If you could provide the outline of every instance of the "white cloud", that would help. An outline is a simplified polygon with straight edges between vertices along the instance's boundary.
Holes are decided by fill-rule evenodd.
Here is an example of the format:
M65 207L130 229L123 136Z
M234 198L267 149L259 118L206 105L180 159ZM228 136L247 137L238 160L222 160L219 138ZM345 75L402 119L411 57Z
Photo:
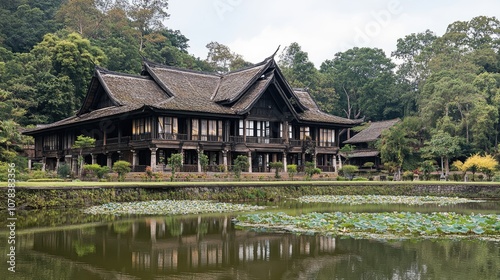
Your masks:
M280 44L282 49L294 41L298 43L318 68L325 59L332 59L336 53L357 46L377 47L383 49L388 56L396 47L397 39L413 33L422 32L429 29L442 36L447 26L456 20L469 20L478 15L495 16L495 11L500 11L500 0L478 0L474 2L463 0L430 1L426 0L376 0L340 1L318 0L305 1L287 0L215 0L211 1L197 0L170 0L171 19L165 23L169 28L178 29L190 40L190 52L198 57L205 58L207 53L205 45L213 40L229 46L231 50L243 56L248 61L257 63L273 53Z

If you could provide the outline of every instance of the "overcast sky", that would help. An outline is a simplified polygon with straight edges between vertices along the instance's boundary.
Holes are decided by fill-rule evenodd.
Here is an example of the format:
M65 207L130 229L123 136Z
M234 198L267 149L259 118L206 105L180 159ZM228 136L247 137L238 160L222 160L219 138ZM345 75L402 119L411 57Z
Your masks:
M269 56L281 45L280 51L291 43L297 41L318 69L323 60L334 58L335 53L345 51L353 47L374 47L383 49L388 56L396 47L396 40L410 34L422 32L428 29L440 36L444 33L448 25L456 21L468 21L474 17L482 15L500 17L500 0L353 0L347 1L331 0L169 0L170 18L165 22L168 28L181 31L189 40L189 52L197 57L204 59L207 55L206 43L215 41L229 46L232 51L243 56L246 61L257 63Z

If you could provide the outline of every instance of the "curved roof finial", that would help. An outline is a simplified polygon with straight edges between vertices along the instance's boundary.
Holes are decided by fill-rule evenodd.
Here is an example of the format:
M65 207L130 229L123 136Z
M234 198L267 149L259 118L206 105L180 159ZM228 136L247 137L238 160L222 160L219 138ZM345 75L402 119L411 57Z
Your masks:
M277 53L279 50L281 45L280 44L274 53L273 53L271 57L274 58L274 57Z

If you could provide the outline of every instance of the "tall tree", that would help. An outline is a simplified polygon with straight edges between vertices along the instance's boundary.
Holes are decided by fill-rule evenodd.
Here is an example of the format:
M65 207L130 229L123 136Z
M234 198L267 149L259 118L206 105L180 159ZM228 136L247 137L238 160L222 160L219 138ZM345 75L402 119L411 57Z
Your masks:
M400 93L402 104L404 107L404 114L409 115L417 111L417 102L419 95L419 91L423 82L429 74L429 69L428 65L432 52L432 43L436 40L437 36L429 30L422 33L413 33L397 40L397 47L396 51L392 52L392 56L402 62L397 65L396 78L396 91Z
M206 62L211 65L216 72L223 73L236 70L240 68L245 67L251 65L251 64L245 61L242 56L235 53L231 51L229 47L223 44L216 42L211 42L206 45L208 52Z
M7 1L1 1L0 10L0 41L5 47L15 52L29 52L33 46L40 41L45 34L51 32L58 30L61 26L55 22L53 16L63 0L46 1L42 0L22 1L24 0L11 0Z
M397 117L401 116L398 97L394 95L394 86L395 80L393 72L395 65L385 55L381 49L363 48L359 48L355 48L342 52L336 54L334 60L326 60L320 67L322 73L331 73L334 77L335 91L339 94L340 100L339 108L336 113L343 115L348 118L357 118L365 116L370 120L378 120Z
M318 71L315 67L313 63L309 60L308 53L302 50L301 46L295 42L284 48L280 56L278 63L288 81L293 87L315 89L319 83Z
M127 12L128 16L132 19L133 25L140 31L140 36L139 51L142 51L145 41L151 40L151 36L149 39L147 36L165 27L164 26L163 21L169 17L169 14L167 12L168 6L168 2L164 0L131 0L127 2Z

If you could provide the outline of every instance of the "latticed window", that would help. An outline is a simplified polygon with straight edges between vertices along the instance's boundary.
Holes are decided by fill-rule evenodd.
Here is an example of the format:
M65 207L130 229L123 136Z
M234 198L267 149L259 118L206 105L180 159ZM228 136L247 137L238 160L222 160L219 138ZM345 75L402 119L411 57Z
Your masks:
M177 135L178 131L178 119L175 117L159 117L158 120L158 128L159 138L164 139L173 138Z
M223 131L222 124L223 124L222 120L192 119L192 135L191 140L214 141L222 141Z
M335 141L335 131L332 129L324 129L320 128L319 131L319 145L322 146L333 146Z
M142 118L140 119L135 119L133 120L132 133L134 135L139 135L147 133L151 133L151 118Z
M310 128L308 127L300 127L300 140L303 140L310 136Z

